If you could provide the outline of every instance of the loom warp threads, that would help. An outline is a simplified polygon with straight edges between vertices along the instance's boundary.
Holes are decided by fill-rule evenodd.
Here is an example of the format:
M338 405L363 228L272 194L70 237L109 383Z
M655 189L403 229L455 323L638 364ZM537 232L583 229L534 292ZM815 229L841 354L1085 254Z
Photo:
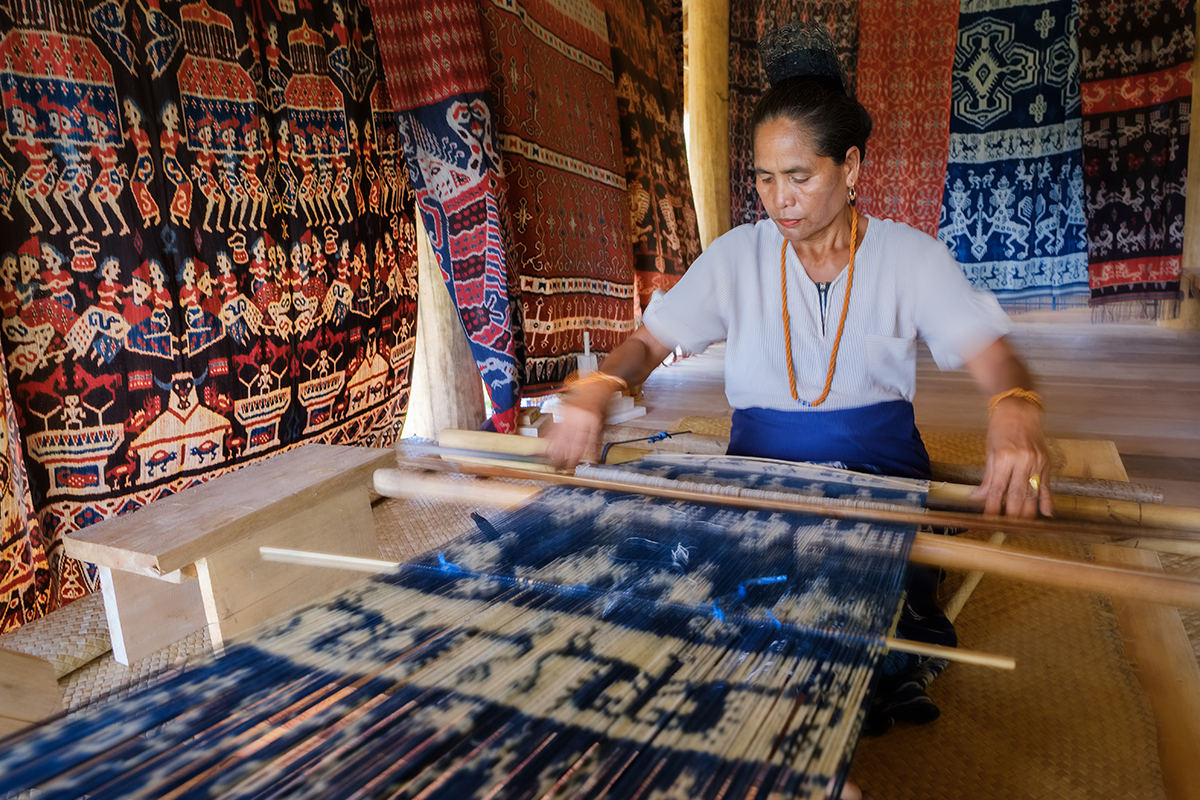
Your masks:
M0 755L0 795L36 789L44 797L134 798L248 797L595 798L822 797L828 780L844 772L861 726L864 705L902 589L912 530L788 514L654 500L643 496L558 486L514 512L476 519L474 529L389 577L371 581L275 623L247 642L143 689L8 740ZM630 467L645 474L807 493L892 500L922 494L920 485L716 459L667 458Z

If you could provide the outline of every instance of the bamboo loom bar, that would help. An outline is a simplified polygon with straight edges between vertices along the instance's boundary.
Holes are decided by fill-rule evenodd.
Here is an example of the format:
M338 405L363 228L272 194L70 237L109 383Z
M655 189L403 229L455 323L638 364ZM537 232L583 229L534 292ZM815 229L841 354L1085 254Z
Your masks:
M875 504L868 508L824 503L808 499L747 497L662 486L621 483L558 473L535 473L491 464L459 463L462 473L613 491L632 492L667 499L710 504L714 503L747 509L818 514L837 519L970 528L1058 536L1110 544L1137 538L1118 526L1014 519L951 512L919 511L903 507ZM1200 608L1200 579L1133 569L1097 565L1093 563L950 539L941 535L917 532L910 559L921 563L970 571L976 570L1055 587L1148 601L1167 605ZM414 474L395 470L376 471L376 491L383 495L407 497L432 494L464 500L482 498L475 485L441 480L422 475L406 490L405 485ZM497 505L514 505L528 495L530 487L510 486ZM449 470L449 465L435 461L420 465ZM1176 537L1194 535L1172 531L1166 534Z
M266 561L297 564L351 570L375 574L395 574L401 569L401 564L379 559L314 552L284 548L261 546L260 556ZM884 645L893 650L977 665L1009 670L1015 669L1016 661L1010 657L985 652L940 646L891 637L884 637Z

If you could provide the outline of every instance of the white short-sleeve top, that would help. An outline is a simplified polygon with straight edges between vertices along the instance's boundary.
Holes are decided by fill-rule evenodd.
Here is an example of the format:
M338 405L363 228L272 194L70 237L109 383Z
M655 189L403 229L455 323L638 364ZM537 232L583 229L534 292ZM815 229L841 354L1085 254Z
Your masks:
M800 401L792 400L787 373L781 299L780 257L784 238L770 219L736 228L715 240L668 293L649 303L642 320L651 334L664 345L696 353L716 341L727 340L725 363L726 395L734 409L755 407L782 410L804 410L822 393L846 291L848 270L842 270L827 291L824 325L817 285L808 276L793 248L786 249L787 289L794 368ZM1010 330L1007 317L991 293L974 289L946 247L933 238L902 223L872 218L856 255L850 303L829 397L817 410L836 410L901 399L911 401L915 392L916 339L924 340L941 369L956 369Z

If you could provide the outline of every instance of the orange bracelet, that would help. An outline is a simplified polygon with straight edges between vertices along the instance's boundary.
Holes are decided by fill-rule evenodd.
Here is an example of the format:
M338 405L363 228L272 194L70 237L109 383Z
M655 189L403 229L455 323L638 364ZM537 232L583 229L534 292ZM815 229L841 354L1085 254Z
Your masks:
M1004 400L1011 397L1023 400L1033 404L1040 409L1044 409L1044 405L1041 397L1037 392L1019 387L1014 387L993 396L988 403L988 408L989 418L993 415L996 408L999 403Z
M623 392L628 389L628 384L626 380L618 376L605 373L596 370L571 384L570 388L582 387L601 382L608 382L617 384Z

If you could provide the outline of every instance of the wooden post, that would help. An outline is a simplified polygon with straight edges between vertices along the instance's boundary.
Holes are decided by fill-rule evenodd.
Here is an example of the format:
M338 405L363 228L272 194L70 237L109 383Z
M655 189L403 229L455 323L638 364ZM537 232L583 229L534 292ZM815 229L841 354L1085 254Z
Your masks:
M730 229L729 108L729 0L698 0L688 3L688 51L687 68L688 162L702 245L706 248L715 238Z
M436 439L441 429L448 428L478 429L485 420L482 382L455 307L452 302L418 212L417 219L418 280L418 315L409 404L402 435Z

